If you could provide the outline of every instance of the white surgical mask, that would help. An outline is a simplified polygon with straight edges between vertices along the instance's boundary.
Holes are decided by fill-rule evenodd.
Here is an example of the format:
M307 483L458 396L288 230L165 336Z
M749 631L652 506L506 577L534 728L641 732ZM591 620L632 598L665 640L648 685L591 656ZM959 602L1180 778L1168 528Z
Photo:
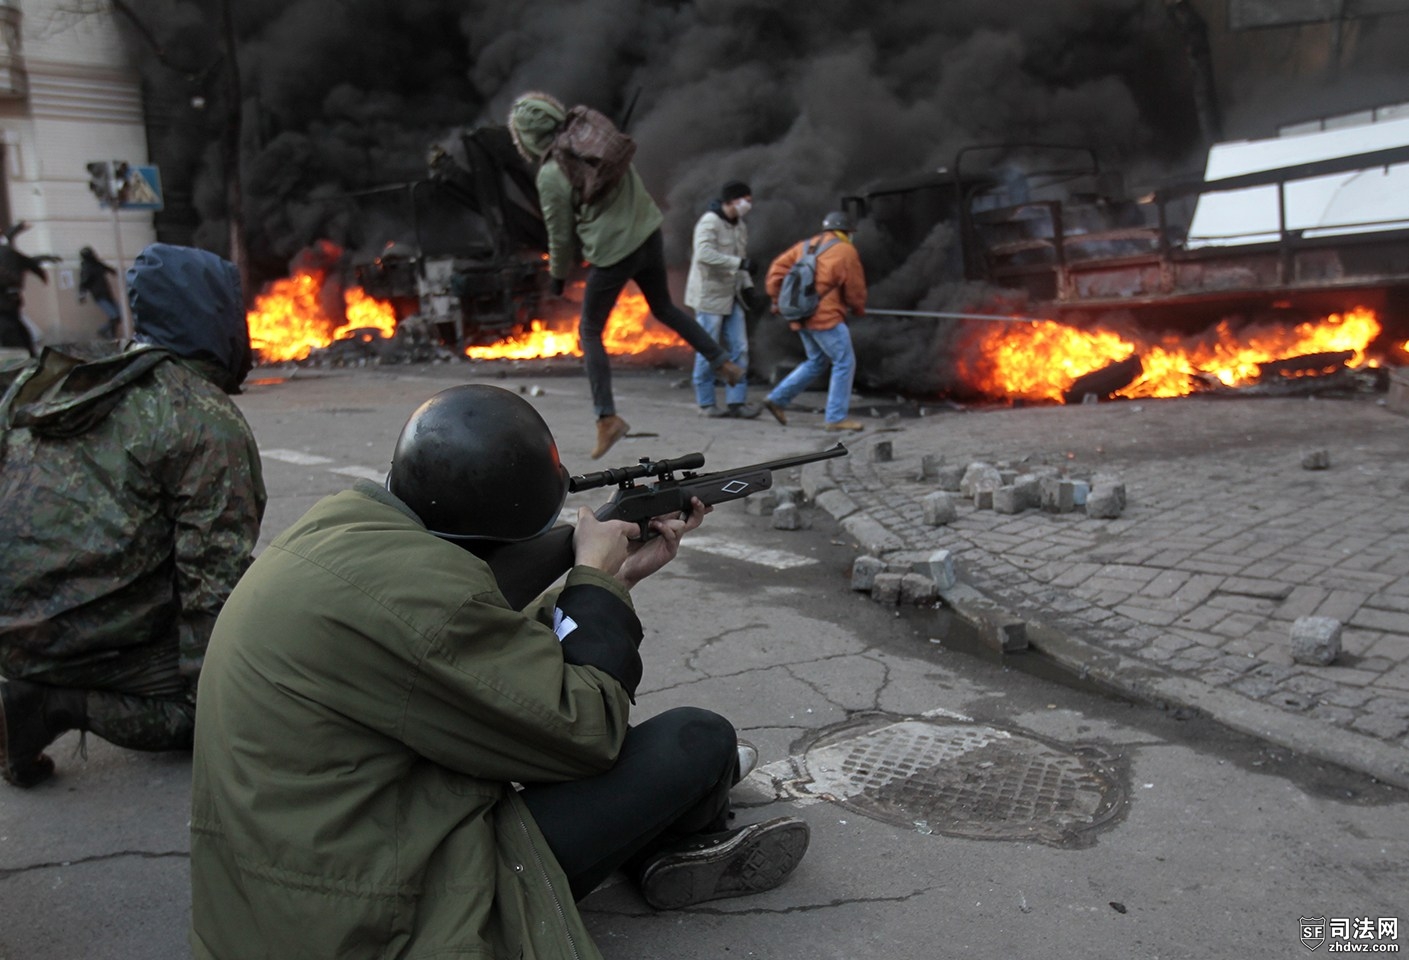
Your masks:
M740 198L734 201L734 210L735 216L741 219L746 215L751 208L752 204L747 198Z

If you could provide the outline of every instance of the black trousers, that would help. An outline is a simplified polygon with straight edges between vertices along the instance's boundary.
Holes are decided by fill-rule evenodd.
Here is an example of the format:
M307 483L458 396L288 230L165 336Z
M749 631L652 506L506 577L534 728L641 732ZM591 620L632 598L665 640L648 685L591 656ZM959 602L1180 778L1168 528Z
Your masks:
M719 343L708 334L691 315L674 304L670 296L661 230L656 229L642 245L618 263L606 267L592 266L589 271L584 291L578 334L588 376L596 415L602 417L615 413L610 364L603 341L603 332L622 290L628 282L635 282L655 317L678 334L713 366L717 367L729 358Z
M23 348L33 356L35 354L34 345L28 330L20 319L18 309L11 310L0 307L0 347L13 348Z
M736 731L727 719L706 710L686 706L668 711L628 729L616 764L607 772L585 779L558 783L525 785L521 795L569 880L574 899L581 900L618 868L633 869L661 848L693 834L725 829L728 816L728 795L738 771Z

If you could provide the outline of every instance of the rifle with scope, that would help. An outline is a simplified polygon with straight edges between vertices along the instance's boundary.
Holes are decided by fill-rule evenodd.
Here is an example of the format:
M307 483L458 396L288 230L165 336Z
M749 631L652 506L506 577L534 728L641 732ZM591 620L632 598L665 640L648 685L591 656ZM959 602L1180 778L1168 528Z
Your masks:
M637 464L569 477L569 490L574 493L612 485L619 487L610 500L593 513L599 521L620 520L638 523L642 541L656 536L649 526L651 518L690 513L694 497L707 506L756 494L772 488L774 471L848 455L847 447L839 443L826 450L705 474L693 472L706 461L702 453L691 453L678 458L656 461L643 457ZM571 568L575 560L573 545L574 526L563 524L527 541L480 546L472 550L489 564L502 593L514 609L521 610ZM635 481L654 476L656 482L638 485Z

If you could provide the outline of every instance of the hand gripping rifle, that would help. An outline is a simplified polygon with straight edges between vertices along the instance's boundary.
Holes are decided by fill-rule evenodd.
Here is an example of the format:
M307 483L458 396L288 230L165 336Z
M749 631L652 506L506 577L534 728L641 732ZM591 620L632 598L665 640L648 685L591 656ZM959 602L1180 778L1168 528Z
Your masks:
M748 496L772 488L774 471L847 455L849 451L840 443L826 450L700 475L693 470L704 465L704 454L696 453L658 462L643 458L637 464L569 478L569 491L576 492L617 484L619 490L594 514L599 521L622 520L638 523L642 541L657 536L648 526L652 518L689 513L693 497L707 506ZM504 595L514 609L521 610L574 565L575 555L573 545L574 527L564 523L529 541L479 546L473 551L488 563ZM639 486L635 480L654 476L656 482Z

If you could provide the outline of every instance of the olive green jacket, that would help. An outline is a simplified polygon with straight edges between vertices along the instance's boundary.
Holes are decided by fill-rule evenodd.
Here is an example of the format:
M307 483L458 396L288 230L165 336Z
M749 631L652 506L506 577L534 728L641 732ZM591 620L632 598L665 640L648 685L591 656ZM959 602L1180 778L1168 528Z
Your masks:
M191 815L192 945L196 958L597 958L562 872L512 785L587 777L612 766L627 728L631 696L640 677L640 627L624 588L600 570L574 567L555 603L578 625L560 642L552 626L552 599L528 614L509 609L485 564L460 547L431 535L404 504L379 487L365 483L319 502L260 555L232 594L215 627L199 689Z
M549 159L539 168L536 183L549 243L549 271L554 278L565 279L575 261L575 236L581 247L583 259L594 266L606 267L616 264L637 250L663 222L663 216L633 165L614 188L603 198L592 204L579 204L575 200L570 182L555 160Z

